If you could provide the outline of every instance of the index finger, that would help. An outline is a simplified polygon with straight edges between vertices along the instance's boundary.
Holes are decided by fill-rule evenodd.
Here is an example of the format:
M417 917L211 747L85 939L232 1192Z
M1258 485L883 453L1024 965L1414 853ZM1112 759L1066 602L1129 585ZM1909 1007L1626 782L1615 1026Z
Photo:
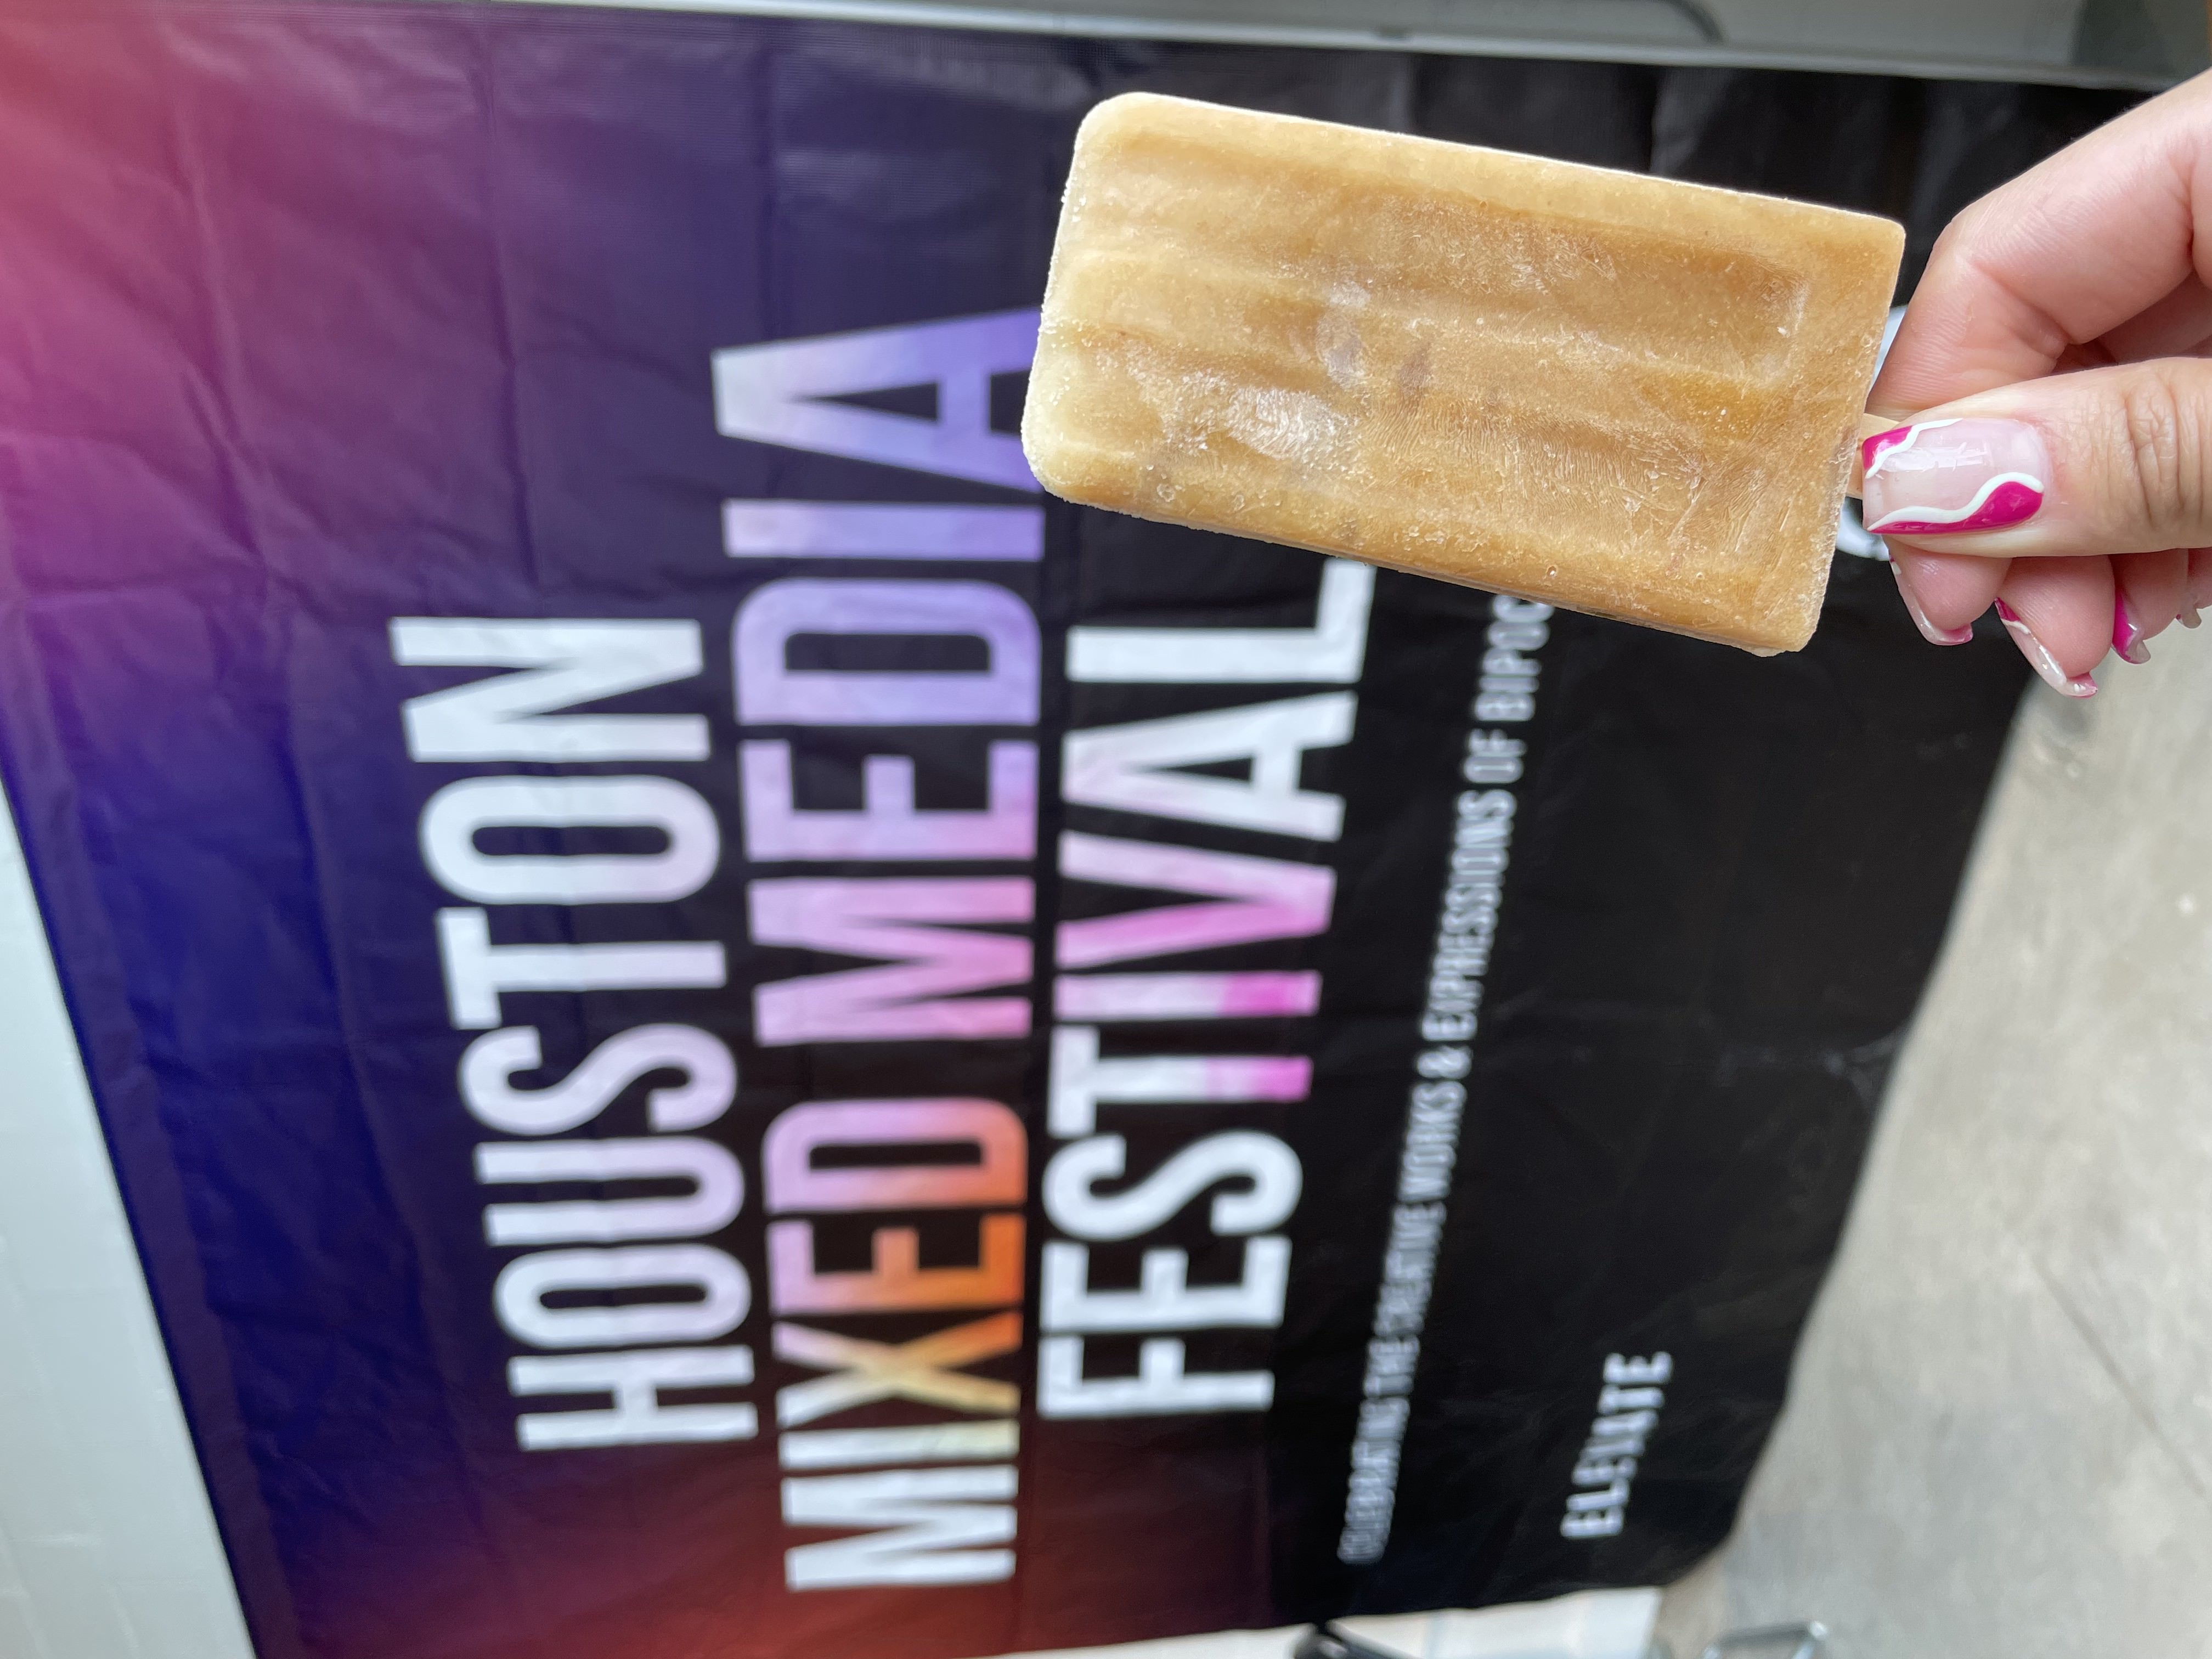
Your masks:
M1968 207L1941 236L1869 404L1880 414L1912 415L1967 395L2051 373L2069 346L2087 343L2154 305L2193 274L2212 277L2212 245L2199 258L2193 228L2201 194L2212 222L2212 76L2207 74L2140 106Z

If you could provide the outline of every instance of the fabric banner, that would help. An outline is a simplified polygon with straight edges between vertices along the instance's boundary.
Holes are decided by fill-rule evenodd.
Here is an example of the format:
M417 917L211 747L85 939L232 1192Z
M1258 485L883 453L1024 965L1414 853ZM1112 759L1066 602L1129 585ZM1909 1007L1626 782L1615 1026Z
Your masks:
M2117 106L2103 95L1830 78L1038 40L725 17L395 4L67 5L0 24L0 761L254 1639L268 1659L970 1656L1663 1581L1725 1534L1841 1220L1889 1059L1927 973L2024 669L2002 636L1942 653L1917 641L1878 564L1844 558L1813 648L1771 661L1298 553L1073 509L1037 494L1012 438L1073 128L1098 97L1138 86L1790 192L1909 216L1917 261L1949 210Z

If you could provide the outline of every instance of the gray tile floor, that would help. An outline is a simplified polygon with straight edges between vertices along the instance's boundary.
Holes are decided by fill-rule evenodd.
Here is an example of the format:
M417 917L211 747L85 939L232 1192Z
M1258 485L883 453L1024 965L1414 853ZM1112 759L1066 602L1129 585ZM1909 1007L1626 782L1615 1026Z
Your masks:
M1693 1655L1720 1628L1811 1616L1831 1626L1835 1659L2212 1655L2212 630L2168 633L2141 670L2107 664L2105 694L2078 705L2035 689L2015 732L1937 975L1899 1066L1844 1248L1801 1352L1790 1401L1727 1547L1667 1595L1659 1627L1678 1655Z

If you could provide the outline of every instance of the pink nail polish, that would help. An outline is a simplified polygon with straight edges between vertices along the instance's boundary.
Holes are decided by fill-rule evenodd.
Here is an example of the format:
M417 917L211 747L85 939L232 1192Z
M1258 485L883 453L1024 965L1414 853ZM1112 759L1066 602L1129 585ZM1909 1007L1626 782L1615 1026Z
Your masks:
M2146 635L2135 620L2124 591L2117 591L2115 601L2112 645L2115 653L2128 663L2140 665L2151 660Z
M1890 564L1902 599L1918 631L1931 643L1941 646L1953 646L1968 642L1972 637L1971 627L1941 629L1935 625L1927 616L1910 581L1901 562L1893 556Z
M2032 518L2044 506L2051 470L2042 438L2034 427L2012 420L1959 418L1915 423L1874 435L1862 444L1864 516L1868 530L1877 534L1934 536L2006 528Z
M2069 676L2017 611L2002 599L1996 601L1996 609L2000 619L2038 675L2054 690L2071 698L2086 698L2095 695L2099 688L2090 676Z

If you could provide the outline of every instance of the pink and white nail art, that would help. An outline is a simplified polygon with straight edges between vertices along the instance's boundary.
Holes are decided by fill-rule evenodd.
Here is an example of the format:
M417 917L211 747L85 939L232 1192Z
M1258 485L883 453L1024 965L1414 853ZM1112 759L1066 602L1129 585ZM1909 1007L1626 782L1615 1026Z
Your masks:
M1995 609L2002 623L2034 671L2051 688L2070 698L2083 699L2097 695L2099 688L2090 675L2069 675L2021 615L2002 597L1995 601Z
M1862 446L1866 527L1873 533L1929 536L1997 529L2020 524L2041 510L2051 471L2042 439L2034 427L2010 420L1956 418L1911 424L1871 436Z

